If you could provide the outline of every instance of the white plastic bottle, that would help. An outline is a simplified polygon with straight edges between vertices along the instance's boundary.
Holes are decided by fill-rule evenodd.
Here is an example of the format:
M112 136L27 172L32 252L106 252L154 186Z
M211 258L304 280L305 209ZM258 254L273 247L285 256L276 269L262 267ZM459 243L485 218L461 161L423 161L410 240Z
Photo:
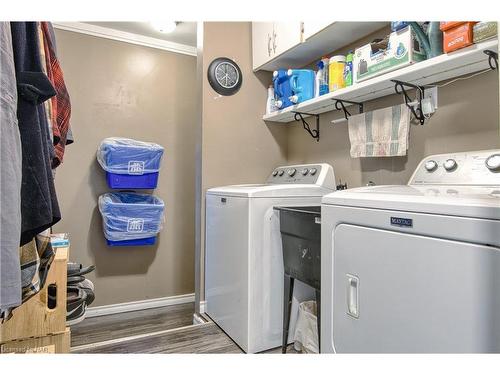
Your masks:
M269 114L276 111L277 109L275 99L274 87L271 84L268 89L268 94L266 106L266 114Z
M318 70L315 77L315 97L317 97L328 93L329 92L328 88L329 84L328 80L329 70L329 58L325 57L321 57L323 58L317 63Z
M315 85L314 96L315 98L320 96L319 92L323 74L322 68L318 68L318 70L315 75Z

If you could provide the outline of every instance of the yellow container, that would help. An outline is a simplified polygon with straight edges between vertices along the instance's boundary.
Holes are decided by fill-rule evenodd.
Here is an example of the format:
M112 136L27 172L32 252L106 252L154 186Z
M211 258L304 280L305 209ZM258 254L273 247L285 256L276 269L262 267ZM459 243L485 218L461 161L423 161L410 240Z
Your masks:
M339 56L334 56L330 58L329 65L329 93L334 91L345 87L344 74L344 70L346 61L346 57L341 55L337 55Z

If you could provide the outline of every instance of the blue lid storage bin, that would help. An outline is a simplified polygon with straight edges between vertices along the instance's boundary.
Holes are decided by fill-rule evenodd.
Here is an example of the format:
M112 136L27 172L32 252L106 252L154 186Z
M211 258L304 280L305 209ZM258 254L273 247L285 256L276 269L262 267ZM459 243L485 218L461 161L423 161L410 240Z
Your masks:
M109 187L115 189L154 189L157 185L159 171L164 150L162 146L154 143L146 142L125 138L112 137L104 139L99 146L97 153L97 159L102 168L106 171L106 178Z
M107 193L99 196L99 209L103 218L103 229L105 238L110 246L127 246L150 245L154 244L156 236L162 228L164 208L164 202L158 197L151 195L132 193Z

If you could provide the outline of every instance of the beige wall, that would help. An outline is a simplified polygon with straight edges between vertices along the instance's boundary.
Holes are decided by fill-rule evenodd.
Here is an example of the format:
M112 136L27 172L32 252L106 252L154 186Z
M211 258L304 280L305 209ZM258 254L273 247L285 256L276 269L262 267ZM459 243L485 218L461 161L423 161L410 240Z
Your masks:
M57 171L56 179L57 191L64 220L55 227L57 231L69 232L71 237L71 261L97 265L96 271L88 276L95 284L96 290L95 306L190 293L194 292L194 215L195 155L194 151L196 111L195 101L196 81L196 58L188 56L75 33L57 30L58 51L72 103L72 126L76 142L68 147L64 163ZM166 209L166 221L156 245L151 247L109 247L105 245L100 214L97 208L97 197L108 190L104 173L95 160L96 149L102 139L111 136L121 136L156 142L166 147L158 187L154 193L165 201Z
M265 109L267 89L271 79L270 73L262 73L254 74L252 70L251 45L251 24L247 22L224 23L206 22L204 26L203 59L203 75L202 88L203 92L202 145L202 185L203 203L206 189L212 187L232 184L253 183L264 181L272 168L278 165L286 164L286 151L287 143L285 127L266 125L261 119ZM243 83L239 92L232 96L220 97L209 85L206 74L210 62L216 57L227 57L233 59L239 66L242 71ZM203 251L199 263L204 264ZM200 278L203 283L204 277L202 268ZM203 285L201 289L203 299ZM202 211L204 217L204 205Z
M275 165L286 161L286 133L283 128L267 125L261 119L265 109L267 94L267 87L270 83L271 77L270 73L253 73L251 61L251 24L247 22L222 23L208 22L204 24L203 67L204 74L203 85L203 189L236 183L254 183L260 180L264 180ZM242 71L243 81L242 86L238 93L232 96L221 97L209 85L206 74L210 62L217 57L227 57L233 59L239 66Z

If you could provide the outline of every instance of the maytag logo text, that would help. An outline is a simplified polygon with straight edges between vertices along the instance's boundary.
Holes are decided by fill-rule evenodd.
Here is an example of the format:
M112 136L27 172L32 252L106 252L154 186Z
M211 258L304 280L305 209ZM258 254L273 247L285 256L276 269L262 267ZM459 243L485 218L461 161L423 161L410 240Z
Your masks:
M395 226L404 227L413 227L413 220L408 218L395 217L391 217L390 221L391 225Z

